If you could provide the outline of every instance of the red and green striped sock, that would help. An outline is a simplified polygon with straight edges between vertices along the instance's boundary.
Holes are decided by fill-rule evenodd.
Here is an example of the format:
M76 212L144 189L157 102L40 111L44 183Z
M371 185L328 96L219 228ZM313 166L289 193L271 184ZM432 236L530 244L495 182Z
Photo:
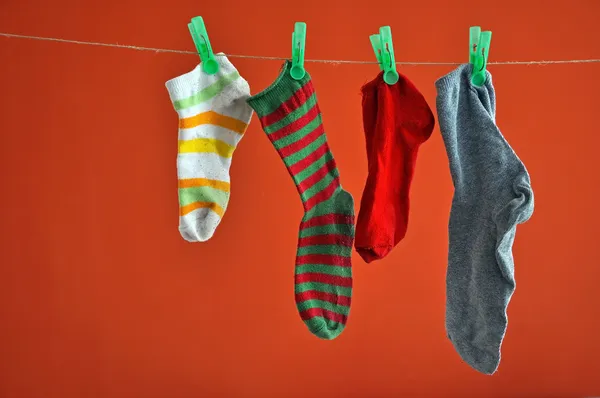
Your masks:
M324 339L333 339L343 331L349 314L352 290L351 252L355 234L354 223L354 206L352 196L341 187L338 169L328 145L315 92L308 72L302 80L294 80L289 73L290 65L289 60L284 66L278 79L266 90L248 99L248 103L256 112L267 135L283 160L300 194L305 212L300 227L295 272L295 297L300 316L313 334Z

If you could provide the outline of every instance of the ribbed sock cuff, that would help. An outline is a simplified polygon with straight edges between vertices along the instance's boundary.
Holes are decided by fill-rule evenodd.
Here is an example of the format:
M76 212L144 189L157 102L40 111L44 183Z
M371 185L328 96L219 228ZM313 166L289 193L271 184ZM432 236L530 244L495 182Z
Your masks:
M364 84L361 88L361 92L363 96L376 92L378 85L382 83L383 81L383 76L384 72L382 70L374 79Z
M223 53L218 53L215 57L219 65L219 69L217 73L210 75L206 74L202 68L202 63L199 63L193 70L189 72L169 80L165 84L171 99L174 105L179 100L186 98L200 91L202 85L205 87L216 82L220 79L227 76L231 78L239 74L234 66Z
M251 97L247 100L248 104L254 109L259 117L262 117L272 113L283 103L295 94L303 86L311 80L310 76L307 71L305 75L301 80L296 80L292 78L289 72L291 68L291 61L286 61L282 67L279 76L271 85L261 92Z
M438 93L443 93L450 89L456 89L457 83L463 80L469 82L471 85L470 80L473 68L473 64L462 64L456 68L456 69L435 81L435 85ZM492 76L489 71L486 70L486 84L491 83L492 81Z

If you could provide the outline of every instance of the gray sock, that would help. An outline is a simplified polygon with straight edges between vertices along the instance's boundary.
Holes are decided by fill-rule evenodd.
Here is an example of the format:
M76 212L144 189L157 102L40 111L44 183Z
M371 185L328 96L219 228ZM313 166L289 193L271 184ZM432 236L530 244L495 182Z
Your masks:
M447 271L446 328L449 337L461 358L478 371L488 374L495 373L500 361L500 348L507 326L507 307L515 288L512 248L517 224L527 221L533 212L534 204L533 194L527 170L503 136L495 123L495 95L490 72L483 87L475 87L470 82L472 65L463 65L436 81L438 120L449 160L452 179L455 189L449 223L449 259Z

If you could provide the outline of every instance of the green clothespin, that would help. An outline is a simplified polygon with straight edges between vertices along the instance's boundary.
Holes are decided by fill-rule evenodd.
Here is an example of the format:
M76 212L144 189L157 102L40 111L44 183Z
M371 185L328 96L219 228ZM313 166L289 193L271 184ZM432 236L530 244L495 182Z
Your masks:
M492 33L491 31L487 31L481 32L481 27L476 26L470 27L469 50L469 61L473 66L473 70L471 78L472 85L479 86L484 84L486 80L486 68L487 66Z
M479 44L481 29L479 26L471 26L469 32L469 63L474 65L477 54L477 49Z
M305 51L306 31L306 23L302 22L296 22L294 31L292 35L292 66L290 70L290 74L293 79L298 80L302 79L305 75L306 72L304 66Z
M384 70L383 78L386 83L393 86L399 79L399 75L396 69L396 65L391 30L390 26L381 26L378 34L370 35L370 40L381 70Z
M215 58L208 36L206 28L202 16L199 16L192 18L191 23L188 24L188 27L201 60L203 71L208 74L215 74L219 69L219 65Z

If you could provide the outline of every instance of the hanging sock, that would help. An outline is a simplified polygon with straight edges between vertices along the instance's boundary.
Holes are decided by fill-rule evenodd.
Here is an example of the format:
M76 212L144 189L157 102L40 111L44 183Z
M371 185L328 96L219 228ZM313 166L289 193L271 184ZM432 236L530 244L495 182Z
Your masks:
M354 236L354 212L352 196L341 187L338 169L328 145L316 96L309 73L297 81L290 76L291 63L287 61L284 65L278 78L270 87L249 99L248 103L255 110L268 137L278 152L292 177L302 200L304 213L300 226L295 271L295 299L300 316L313 334L324 339L333 339L343 331L349 314L352 289L351 253Z
M528 171L495 125L495 95L491 74L487 73L487 78L483 86L477 87L470 82L472 65L463 65L436 82L438 120L449 160L452 179L455 189L449 223L449 259L447 273L446 327L448 335L459 355L471 366L482 373L491 374L496 371L500 361L500 348L507 326L507 307L515 288L512 248L517 224L527 221L533 213L534 199Z
M357 220L355 248L366 263L385 257L404 237L407 231L409 208L409 191L414 171L419 147L430 137L435 124L433 115L423 96L409 80L400 73L398 83L390 85L383 81L383 72L362 88L363 123L366 141L368 164L368 176L364 190Z
M246 130L253 112L246 102L250 92L248 83L241 77L236 69L224 55L216 57L220 67L216 74L209 75L203 72L200 63L193 71L166 82L166 86L175 109L179 117L179 130L177 163L180 216L179 230L182 237L189 242L205 241L211 238L223 216L230 198L230 177L229 173L233 153Z

